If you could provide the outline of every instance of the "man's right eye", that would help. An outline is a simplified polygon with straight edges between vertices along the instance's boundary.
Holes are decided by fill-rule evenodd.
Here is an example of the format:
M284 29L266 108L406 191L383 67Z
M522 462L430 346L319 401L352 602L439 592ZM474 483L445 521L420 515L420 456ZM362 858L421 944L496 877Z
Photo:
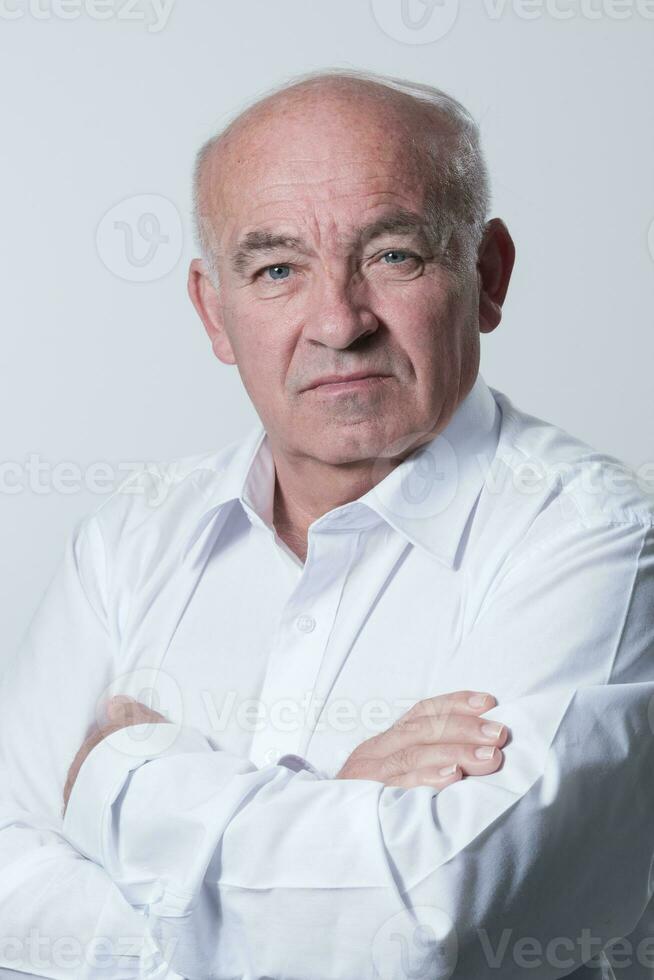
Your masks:
M276 264L262 268L257 274L257 277L265 276L269 274L268 278L273 281L280 281L288 278L288 274L290 271L290 266L285 264Z

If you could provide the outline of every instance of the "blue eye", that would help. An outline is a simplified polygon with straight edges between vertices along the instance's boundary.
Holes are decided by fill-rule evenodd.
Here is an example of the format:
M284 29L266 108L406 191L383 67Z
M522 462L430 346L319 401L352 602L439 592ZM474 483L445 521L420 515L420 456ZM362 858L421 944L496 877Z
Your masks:
M390 250L383 254L383 258L386 259L390 256L400 256L402 261L411 253L399 250ZM386 264L400 264L395 262L390 262Z
M266 272L270 273L270 278L274 281L279 281L288 277L288 274L277 275L281 272L284 273L284 272L288 273L290 266L280 264L267 267Z

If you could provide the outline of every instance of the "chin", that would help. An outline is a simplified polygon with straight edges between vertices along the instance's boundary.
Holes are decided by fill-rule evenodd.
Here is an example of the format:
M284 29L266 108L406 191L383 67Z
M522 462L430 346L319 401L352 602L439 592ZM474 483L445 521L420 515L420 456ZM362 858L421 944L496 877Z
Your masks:
M386 456L399 436L393 428L380 425L380 418L375 418L339 426L330 424L320 429L317 425L307 441L310 453L324 462L332 465L349 463Z

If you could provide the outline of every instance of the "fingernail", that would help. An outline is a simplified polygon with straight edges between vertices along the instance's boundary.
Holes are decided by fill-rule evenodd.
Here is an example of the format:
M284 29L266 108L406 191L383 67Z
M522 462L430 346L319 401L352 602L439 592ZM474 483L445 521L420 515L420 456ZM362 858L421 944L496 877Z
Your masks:
M475 755L477 758L486 760L492 758L492 757L496 749L492 746L481 746L475 749Z
M468 700L468 704L474 708L481 707L486 703L488 695L484 694L478 694L471 696Z
M439 775L444 776L448 776L452 775L456 772L458 768L458 764L451 764L445 767L444 767L439 770Z
M486 736L490 738L498 738L502 732L504 726L502 724L489 722L481 726L481 732Z

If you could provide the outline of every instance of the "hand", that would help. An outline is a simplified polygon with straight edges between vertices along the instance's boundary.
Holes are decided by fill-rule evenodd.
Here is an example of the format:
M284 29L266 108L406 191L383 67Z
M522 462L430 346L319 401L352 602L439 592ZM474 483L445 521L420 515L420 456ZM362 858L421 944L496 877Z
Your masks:
M106 709L107 721L100 726L96 726L86 738L71 764L64 789L64 800L63 815L66 810L71 791L83 763L94 747L98 744L108 735L122 728L137 724L150 722L157 723L171 723L163 715L126 695L117 695L108 702Z
M477 716L497 705L493 695L470 691L459 691L419 701L389 729L361 743L349 757L335 778L378 780L388 785L409 788L425 784L440 789L466 775L486 775L498 769L504 759L500 748L507 740L508 728L495 721L488 721ZM491 747L493 754L487 759L476 758L475 750L481 746ZM500 730L495 734L485 734L482 729L487 723ZM484 698L479 704L470 703L469 698Z

